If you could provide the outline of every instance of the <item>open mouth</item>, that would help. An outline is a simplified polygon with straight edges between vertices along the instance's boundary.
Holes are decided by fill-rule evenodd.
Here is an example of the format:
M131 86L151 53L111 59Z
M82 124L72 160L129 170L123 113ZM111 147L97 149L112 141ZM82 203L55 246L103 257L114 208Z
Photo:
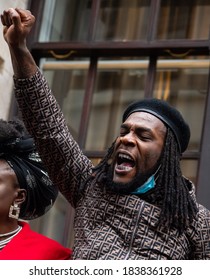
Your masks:
M134 168L135 164L135 162L133 158L127 154L121 153L120 152L117 156L116 164L115 169L118 172L125 172L125 171L127 172Z

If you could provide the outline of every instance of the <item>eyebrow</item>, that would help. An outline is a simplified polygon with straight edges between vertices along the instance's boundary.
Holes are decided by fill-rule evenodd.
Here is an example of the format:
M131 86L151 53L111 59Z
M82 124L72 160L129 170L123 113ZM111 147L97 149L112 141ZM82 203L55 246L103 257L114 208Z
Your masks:
M128 128L128 125L124 124L121 124L120 128Z

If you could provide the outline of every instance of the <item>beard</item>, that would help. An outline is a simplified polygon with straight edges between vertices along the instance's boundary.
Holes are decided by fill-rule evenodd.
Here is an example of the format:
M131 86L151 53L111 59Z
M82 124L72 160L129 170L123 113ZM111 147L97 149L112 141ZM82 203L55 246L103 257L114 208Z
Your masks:
M129 194L136 190L139 187L145 183L148 179L151 176L156 172L159 166L159 163L154 167L143 173L137 173L137 174L131 181L127 183L123 183L115 182L113 180L113 168L111 164L108 169L107 174L105 181L106 188L111 191L120 194Z

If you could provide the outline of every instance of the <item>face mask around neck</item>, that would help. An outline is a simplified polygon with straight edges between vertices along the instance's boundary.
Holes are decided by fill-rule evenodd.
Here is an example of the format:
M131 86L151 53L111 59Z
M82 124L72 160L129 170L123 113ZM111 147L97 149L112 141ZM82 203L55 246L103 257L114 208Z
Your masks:
M153 188L155 187L155 177L153 174L152 176L148 178L148 179L144 184L139 187L134 191L133 190L132 194L137 194L135 195L142 194L143 194L147 192Z

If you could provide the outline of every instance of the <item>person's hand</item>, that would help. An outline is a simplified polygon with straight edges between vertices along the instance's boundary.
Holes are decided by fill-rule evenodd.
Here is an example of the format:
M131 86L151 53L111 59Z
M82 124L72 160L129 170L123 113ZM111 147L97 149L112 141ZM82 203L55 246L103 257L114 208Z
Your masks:
M32 28L35 21L35 17L33 16L29 10L24 10L16 8L16 9L12 8L8 8L10 9L4 11L1 15L1 21L4 27L3 32L4 38L8 45L21 47L24 43L25 45L26 38Z

